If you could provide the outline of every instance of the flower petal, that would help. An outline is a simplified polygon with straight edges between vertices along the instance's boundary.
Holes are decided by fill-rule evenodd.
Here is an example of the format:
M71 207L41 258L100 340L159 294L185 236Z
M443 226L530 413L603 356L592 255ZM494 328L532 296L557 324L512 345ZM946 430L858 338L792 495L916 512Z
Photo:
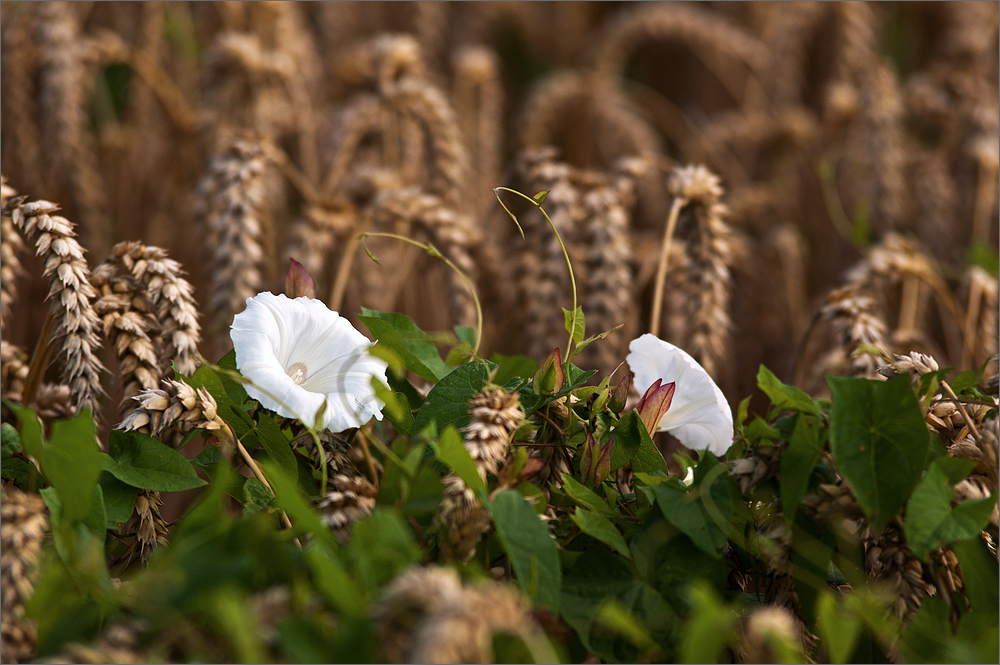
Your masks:
M684 445L694 450L707 449L717 455L723 455L732 444L733 434L732 412L722 392L703 368L685 351L650 334L645 334L630 343L630 353L626 359L635 376L634 386L642 392L657 380L676 383L675 390L670 408L660 421L657 431L669 431Z
M386 363L370 354L371 343L344 318L328 309L322 301L303 297L293 299L265 292L248 299L246 309L234 318L231 334L236 352L237 369L253 383L246 386L247 393L266 407L285 417L293 417L312 425L322 404L326 405L320 426L335 432L362 425L374 417L381 419L381 409L384 405L375 395L371 381L374 376L385 382Z

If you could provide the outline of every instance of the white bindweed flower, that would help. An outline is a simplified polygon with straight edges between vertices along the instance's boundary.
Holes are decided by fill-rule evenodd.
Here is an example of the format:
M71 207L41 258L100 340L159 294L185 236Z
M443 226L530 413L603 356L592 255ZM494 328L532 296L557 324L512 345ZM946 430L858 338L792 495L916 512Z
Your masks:
M248 394L266 407L285 417L296 418L310 425L315 424L319 409L326 404L319 426L335 433L365 424L373 417L381 421L383 402L376 397L371 381L373 377L385 384L387 363L368 352L373 344L344 318L332 311L320 300L303 297L292 299L285 296L264 292L247 299L246 309L234 317L230 334L235 348L237 369L252 383L245 386Z
M732 412L722 392L704 369L685 351L651 334L645 334L630 343L630 353L626 359L635 376L634 385L641 393L658 381L674 383L674 392L668 409L659 421L656 431L669 431L684 445L693 450L708 449L716 455L724 455L731 445L734 433Z

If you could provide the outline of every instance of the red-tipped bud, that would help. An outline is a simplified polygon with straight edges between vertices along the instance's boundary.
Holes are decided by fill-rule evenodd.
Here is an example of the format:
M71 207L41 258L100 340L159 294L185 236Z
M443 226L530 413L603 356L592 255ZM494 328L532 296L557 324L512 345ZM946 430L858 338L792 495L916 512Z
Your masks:
M316 298L316 288L314 280L304 266L292 257L285 280L285 295L290 298L294 298L304 296L310 298Z
M637 407L640 417L651 437L656 431L660 421L670 407L675 389L675 383L673 382L661 385L661 381L659 378L646 392L640 400Z
M630 372L623 377L615 388L611 391L608 403L610 410L617 415L623 411L627 400L629 391L631 390L633 379L633 375Z
M534 376L533 381L534 391L538 394L554 394L559 392L563 387L565 380L565 375L563 370L560 350L557 347L543 362L539 367Z
M526 462L521 474L520 479L521 482L527 480L541 471L546 466L546 462L540 458L529 457Z
M586 432L586 439L580 459L580 466L581 476L586 482L593 477L593 473L599 458L598 442L594 438L593 433L588 430Z
M611 469L611 451L614 440L613 436L601 450L599 459L594 471L593 483L594 487L598 486L610 475Z

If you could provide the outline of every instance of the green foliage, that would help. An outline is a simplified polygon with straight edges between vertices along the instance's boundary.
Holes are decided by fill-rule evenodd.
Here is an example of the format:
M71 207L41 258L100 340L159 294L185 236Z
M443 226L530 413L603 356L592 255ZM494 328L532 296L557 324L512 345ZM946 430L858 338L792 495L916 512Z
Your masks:
M867 515L873 518L873 527L879 531L903 506L922 475L930 444L930 435L907 375L900 375L886 382L830 376L828 380L833 398L831 418L831 451L840 471L851 485L858 500Z
M88 642L123 618L143 618L155 658L167 659L178 631L185 633L184 659L208 662L361 662L381 659L379 605L389 584L413 566L454 566L469 586L497 573L525 595L563 660L729 662L745 637L739 627L745 616L775 602L776 558L784 557L781 583L818 641L808 654L786 639L768 642L779 661L875 662L897 652L911 662L993 662L997 655L999 566L982 539L997 497L953 504L954 486L974 470L974 462L949 456L925 425L923 411L950 372L945 369L911 382L905 375L885 382L829 377L832 400L814 398L760 367L757 387L771 401L767 413L751 414L749 397L738 408L736 437L727 463L702 450L668 464L637 411L623 411L630 380L615 384L569 362L575 352L608 333L586 338L582 311L564 313L573 348L566 360L556 352L542 365L522 356L471 357L471 330L460 328L447 364L437 353L436 340L406 317L365 310L362 318L395 364L387 385L375 385L386 420L322 438L328 467L320 463L310 427L271 414L242 389L232 353L184 379L208 391L245 451L209 446L193 457L148 434L112 430L102 454L91 415L43 424L31 410L9 403L20 425L3 424L0 443L3 478L21 490L39 493L50 511L51 545L46 545L28 615L38 622L40 657L57 656L72 641ZM815 507L833 486L858 505L871 534L890 527L922 561L929 581L936 549L951 549L959 559L964 595L927 597L908 623L898 619L881 583L870 583L863 542L840 518L821 518ZM517 395L524 416L486 475L481 450L465 439L471 398L497 384ZM131 534L124 533L140 490L187 497L167 547L158 548L146 567L123 562ZM488 527L469 561L455 561L445 517L443 476L453 471L473 493ZM495 658L524 661L539 654L529 635L494 635ZM950 383L963 399L983 402L982 371L961 374ZM259 609L263 594L280 592L288 600L267 629ZM355 464L352 490L338 484L345 464ZM737 468L758 473L743 495ZM406 377L414 375L433 384L425 396ZM342 504L355 512L331 512Z

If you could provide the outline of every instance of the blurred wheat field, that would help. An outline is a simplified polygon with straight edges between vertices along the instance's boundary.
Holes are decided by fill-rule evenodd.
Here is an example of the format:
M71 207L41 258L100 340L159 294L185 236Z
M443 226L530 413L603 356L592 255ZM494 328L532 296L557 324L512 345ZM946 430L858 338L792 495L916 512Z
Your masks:
M118 422L118 402L158 383L173 363L193 369L197 352L214 361L230 349L228 326L249 295L282 290L289 257L307 266L325 303L349 316L365 308L406 313L427 331L475 324L475 310L462 281L427 252L381 237L365 241L374 263L356 238L363 232L395 233L432 243L474 281L484 309L483 352L524 353L539 361L566 341L559 307L570 307L571 295L563 253L543 217L530 207L505 198L524 226L524 239L494 197L494 186L549 193L543 204L568 246L590 332L624 326L576 361L607 374L623 362L629 340L649 330L688 350L712 374L733 405L752 392L760 363L814 395L825 390L824 373L870 376L881 363L859 351L923 352L958 370L976 369L998 352L998 6L987 2L924 3L232 2L2 2L2 161L5 204L18 194L60 206L35 208L3 223L3 393L57 415L74 405L100 403L105 422ZM53 367L28 367L28 360L51 326L59 327ZM674 222L663 289L656 288L664 233L670 216Z

